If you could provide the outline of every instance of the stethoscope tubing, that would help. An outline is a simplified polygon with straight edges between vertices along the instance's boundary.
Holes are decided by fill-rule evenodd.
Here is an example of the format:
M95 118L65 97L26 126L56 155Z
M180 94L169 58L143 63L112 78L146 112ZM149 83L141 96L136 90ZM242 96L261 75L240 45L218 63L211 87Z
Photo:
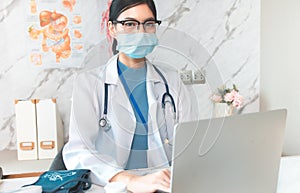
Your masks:
M162 71L159 71L157 67L153 65L154 68L159 75L162 79L164 83L166 91L163 95L162 100L162 108L165 109L165 97L167 96L171 99L171 103L173 107L173 111L176 115L176 111L175 102L172 96L169 91L169 87L167 81L161 72Z
M109 121L107 117L108 107L108 92L109 94L108 88L109 84L105 83L104 84L104 93L105 91L104 98L104 103L103 116L100 118L99 123L100 128L102 128L106 131L109 130L110 126ZM173 108L173 112L176 116L176 110L174 98L172 96L169 91L169 87L167 81L161 72L157 67L153 65L153 66L155 70L159 75L163 81L164 83L166 92L163 94L162 99L162 107L165 111L166 97L169 97L171 101L170 101Z

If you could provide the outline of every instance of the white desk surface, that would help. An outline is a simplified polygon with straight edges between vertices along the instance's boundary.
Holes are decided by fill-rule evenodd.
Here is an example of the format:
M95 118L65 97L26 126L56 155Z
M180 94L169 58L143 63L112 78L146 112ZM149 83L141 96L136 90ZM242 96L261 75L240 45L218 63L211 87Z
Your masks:
M20 188L24 185L33 183L39 178L37 177L31 177L27 178L23 178L9 179L1 180L0 183L0 193L4 192L8 192L16 190ZM92 187L88 190L84 192L89 193L103 193L105 192L103 188L103 187L98 186L96 185L92 185Z
M32 160L18 160L17 157L17 150L12 150L10 151L0 151L0 167L2 167L4 176L5 175L25 173L43 172L48 170L53 160L53 159Z
M283 157L281 160L280 170L279 174L278 183L277 193L299 193L300 191L300 156L292 156L288 157ZM20 187L25 184L29 184L32 183L37 180L37 177L33 177L29 178L23 178L11 179L1 180L0 183L0 192L11 190L14 190ZM104 192L103 188L99 186L94 185L86 192L90 193L95 192L100 193L104 193Z
M277 193L300 193L300 156L289 156L287 157L282 157L281 160L280 170L279 174L278 183Z

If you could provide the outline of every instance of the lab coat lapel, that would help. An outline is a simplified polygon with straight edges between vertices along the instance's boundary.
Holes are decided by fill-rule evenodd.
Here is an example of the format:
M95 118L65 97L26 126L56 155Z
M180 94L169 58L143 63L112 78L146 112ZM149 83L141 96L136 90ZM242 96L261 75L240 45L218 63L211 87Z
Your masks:
M161 88L160 90L159 86L161 84L161 80L159 78L157 73L155 72L153 67L151 63L148 62L147 65L147 84L146 89L147 87L147 92L149 111L148 117L149 123L150 124L148 130L148 131L150 135L158 131L154 129L157 129L157 114L156 114L158 106L159 94L161 92Z
M136 122L135 115L122 83L119 78L117 68L117 56L116 56L108 63L106 73L106 78L105 82L109 84L109 88L108 97L109 98L108 115L113 121L112 130L115 140L116 145L117 143L117 160L121 165L125 166L130 152L134 131L135 133Z
M148 129L148 134L149 132L148 139L148 167L166 166L168 165L168 161L163 147L159 129L160 128L158 119L162 118L161 109L161 104L158 97L164 93L164 85L158 74L150 63L148 61L147 66L147 92L149 109L148 122L149 120Z
M117 67L117 56L114 56L108 63L106 73L106 78L105 82L110 85L111 85L111 87L109 91L109 99L111 99L114 104L118 104L118 106L114 106L115 108L118 107L123 110L130 114L131 117L135 117L134 114L132 107L125 90L121 81L119 78ZM117 109L112 109L113 111ZM135 123L135 119L133 119L134 121ZM123 115L118 115L121 116Z

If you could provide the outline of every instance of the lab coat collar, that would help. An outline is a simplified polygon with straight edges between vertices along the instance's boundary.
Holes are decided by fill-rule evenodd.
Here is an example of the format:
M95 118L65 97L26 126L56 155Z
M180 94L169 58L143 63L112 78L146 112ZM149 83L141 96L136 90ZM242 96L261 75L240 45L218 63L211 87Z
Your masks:
M119 79L117 65L118 56L120 55L116 55L110 59L107 64L106 69L105 83L109 84L113 84L117 85L120 80ZM161 82L163 81L155 70L152 63L147 59L146 58L147 72L147 81L154 82L154 83Z

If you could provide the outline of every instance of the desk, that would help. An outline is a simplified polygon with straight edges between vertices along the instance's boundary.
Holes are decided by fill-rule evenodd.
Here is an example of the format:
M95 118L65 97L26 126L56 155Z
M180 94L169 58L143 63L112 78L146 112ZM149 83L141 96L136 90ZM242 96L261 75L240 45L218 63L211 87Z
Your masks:
M36 173L43 172L48 170L53 160L53 159L33 160L18 160L17 157L17 150L12 150L10 151L0 151L0 167L2 167L4 176L5 175L19 174L26 173Z
M28 178L23 178L9 179L5 179L0 181L0 193L5 191L6 192L15 190L21 187L26 184L30 184L35 182L38 178L39 177L26 177ZM92 186L88 191L87 189L86 193L103 193L105 192L103 188L103 187L98 186L96 185L92 185Z
M299 193L300 191L300 156L293 156L289 157L285 157L281 158L280 172L279 173L278 184L277 193ZM11 179L7 179L0 181L0 192L15 189L25 184L29 184L32 183L37 180L37 177L33 177L29 178L23 178ZM90 193L104 193L104 192L103 188L99 186L94 185L87 191L85 192Z
M280 172L279 171L278 186L277 193L299 193L300 191L300 156L289 156L285 157L282 157L281 159Z

